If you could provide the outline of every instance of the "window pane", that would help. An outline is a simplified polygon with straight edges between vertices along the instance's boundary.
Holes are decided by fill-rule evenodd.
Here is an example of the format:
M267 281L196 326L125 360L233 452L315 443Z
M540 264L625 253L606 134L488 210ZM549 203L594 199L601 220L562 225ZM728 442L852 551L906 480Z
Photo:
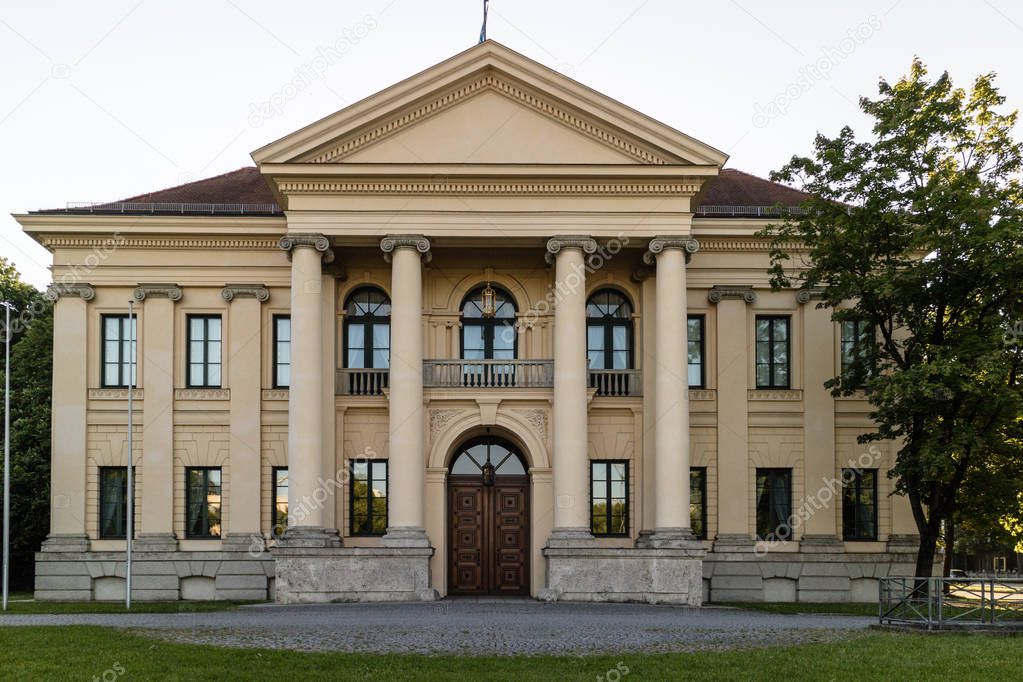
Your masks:
M698 387L702 385L702 371L699 364L690 364L688 367L688 383L689 387Z
M204 339L204 320L201 318L191 317L189 320L189 340L200 340Z
M368 473L368 462L353 462L352 467L352 475L357 480L363 481L367 479Z
M377 349L385 349L389 348L389 325L373 325L373 347Z
M466 351L472 350L477 351L483 351L484 347L483 327L478 325L470 325L463 326L463 346Z
M213 387L221 386L221 366L218 364L211 364L208 369L208 378L207 385Z
M769 320L757 317L756 322L756 339L759 341L764 341L768 340L769 329Z
M365 326L361 324L351 324L348 328L348 345L349 349L363 349L365 346L364 342L365 332Z
M783 340L788 338L788 319L773 319L774 335L775 340Z
M628 329L622 326L616 326L612 328L612 337L613 349L621 351L625 351L629 350L628 337Z
M203 366L194 364L190 366L189 373L189 384L193 386L199 386L203 385Z
M373 367L376 368L386 369L389 365L389 350L378 350L373 352L372 356L373 360Z
M103 383L108 386L116 386L121 384L118 372L119 367L115 364L108 364L104 366L104 376Z
M207 320L208 324L207 329L207 339L212 340L221 341L221 320L218 316L217 318L210 318Z
M195 363L203 363L205 360L205 344L201 341L192 341L190 344L190 362Z

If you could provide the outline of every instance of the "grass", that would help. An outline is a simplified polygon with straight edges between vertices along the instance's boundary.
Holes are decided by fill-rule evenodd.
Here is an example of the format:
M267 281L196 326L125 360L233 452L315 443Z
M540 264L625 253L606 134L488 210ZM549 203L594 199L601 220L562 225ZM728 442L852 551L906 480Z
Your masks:
M98 602L94 601L64 602L34 601L27 597L21 600L17 600L12 597L9 601L7 614L85 614L126 613L124 602ZM134 601L130 612L142 614L151 613L188 613L232 610L243 604L249 604L255 602L221 601Z
M1021 638L950 634L939 635L874 632L838 642L772 648L677 654L623 654L588 657L474 657L311 653L250 649L230 649L161 642L121 631L89 626L65 627L13 627L0 629L0 669L6 679L33 680L39 679L208 680L247 679L273 680L316 679L517 680L654 680L661 679L732 680L818 680L822 679L881 680L1017 679Z
M730 607L776 614L827 614L865 616L878 617L878 605L874 603L805 603L801 602L793 603L763 602L728 602L719 604L708 604L708 606L715 606Z

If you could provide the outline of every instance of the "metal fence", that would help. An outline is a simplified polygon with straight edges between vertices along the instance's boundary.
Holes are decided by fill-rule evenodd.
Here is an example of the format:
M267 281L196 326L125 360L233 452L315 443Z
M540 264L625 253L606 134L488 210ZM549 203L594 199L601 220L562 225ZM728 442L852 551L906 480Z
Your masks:
M879 620L881 624L925 626L928 630L964 627L995 627L1011 629L1023 629L1023 579L918 577L891 577L879 579Z

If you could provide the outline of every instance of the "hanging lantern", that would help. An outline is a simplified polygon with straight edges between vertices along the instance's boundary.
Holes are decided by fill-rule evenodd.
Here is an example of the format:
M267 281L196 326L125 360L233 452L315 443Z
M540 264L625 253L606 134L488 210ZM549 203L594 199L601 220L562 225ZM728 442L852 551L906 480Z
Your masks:
M482 472L483 484L486 486L493 486L495 482L496 468L491 462L487 461L482 468Z
M489 281L481 293L481 298L480 307L483 317L488 318L493 318L496 313L496 293Z

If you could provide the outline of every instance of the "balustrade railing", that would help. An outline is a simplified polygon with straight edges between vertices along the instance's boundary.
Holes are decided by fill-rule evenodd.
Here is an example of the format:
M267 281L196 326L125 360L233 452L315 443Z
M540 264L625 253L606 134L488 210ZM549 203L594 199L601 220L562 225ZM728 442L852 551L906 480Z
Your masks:
M553 360L426 360L423 365L424 377L424 386L430 388L548 388L553 386Z
M642 396L641 371L632 369L622 370L598 370L590 369L589 374L589 388L596 388L596 396Z
M346 368L337 370L336 375L335 395L365 396L376 396L383 395L384 390L389 387L389 369L385 368Z

